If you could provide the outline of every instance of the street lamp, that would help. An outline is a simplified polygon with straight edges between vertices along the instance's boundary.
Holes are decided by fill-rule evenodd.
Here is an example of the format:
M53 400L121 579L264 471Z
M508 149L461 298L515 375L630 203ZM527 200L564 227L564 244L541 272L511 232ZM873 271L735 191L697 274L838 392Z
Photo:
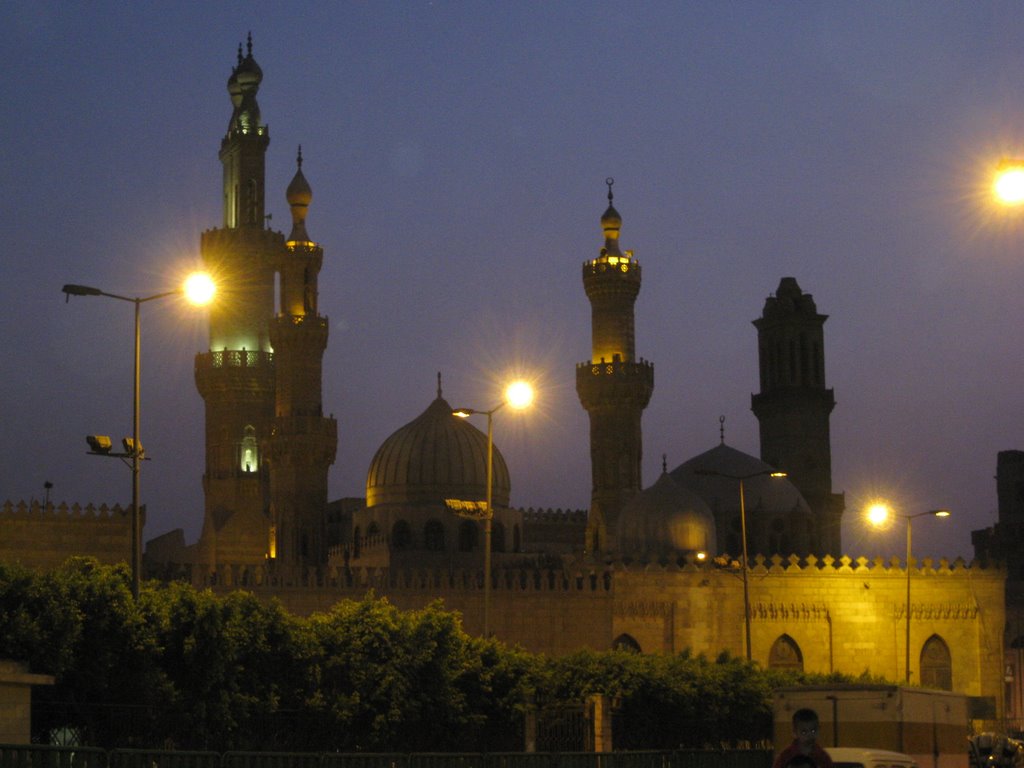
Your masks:
M140 438L140 360L141 338L140 328L141 304L174 295L184 295L189 302L198 305L210 303L216 290L212 278L202 273L196 273L189 276L181 288L144 297L129 297L111 293L93 287L67 283L62 289L68 302L71 296L102 296L134 304L134 374L133 397L133 438L124 440L124 454L110 453L110 439L100 440L101 436L88 436L87 440L93 449L90 453L131 460L132 478L131 553L132 594L136 600L139 595L141 576L141 522L139 496L139 485L141 462L145 458Z
M890 523L892 518L899 517L906 521L906 592L905 615L906 626L905 643L905 681L908 686L911 681L911 588L912 520L919 517L929 516L943 518L950 516L950 511L945 509L936 509L909 515L900 515L895 513L888 504L879 502L869 506L866 512L867 519L875 528L884 528Z
M487 419L486 495L485 509L483 510L484 530L484 601L483 634L485 638L489 637L490 619L491 555L493 509L492 503L493 487L493 415L507 404L514 409L521 410L529 407L533 400L533 390L530 384L520 380L512 383L506 387L503 400L488 411L469 408L459 408L452 411L454 416L465 418L477 414L485 415Z
M744 610L745 644L746 657L747 661L752 661L751 638L751 617L749 596L748 567L748 551L746 522L744 481L757 477L764 476L775 478L785 478L788 473L767 469L743 475L735 475L712 470L695 469L695 474L720 477L738 481L739 487L742 551L742 575Z

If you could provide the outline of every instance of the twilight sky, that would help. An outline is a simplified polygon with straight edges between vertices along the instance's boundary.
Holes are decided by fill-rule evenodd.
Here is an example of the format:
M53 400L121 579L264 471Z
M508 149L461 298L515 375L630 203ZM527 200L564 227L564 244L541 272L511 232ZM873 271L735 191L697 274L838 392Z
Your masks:
M902 552L903 529L884 536L864 530L857 513L872 496L889 496L906 514L946 505L955 517L914 525L915 554L971 557L970 530L994 523L996 452L1024 446L1024 213L995 210L988 199L989 174L1002 157L1024 155L1024 7L1016 2L831 3L673 2L74 3L13 0L0 6L0 196L5 246L0 262L0 335L4 340L0 386L0 501L41 499L48 480L53 501L130 503L130 473L117 462L86 456L86 433L131 434L132 305L101 298L64 299L60 286L72 281L135 297L168 290L197 259L200 231L221 225L219 145L232 111L225 84L248 31L265 77L258 98L270 135L267 194L273 229L290 229L284 194L300 143L314 196L307 231L326 248L319 303L332 328L324 366L324 408L339 420L338 458L330 473L331 497L363 495L366 472L377 446L434 399L438 370L450 404L486 409L499 402L498 377L516 370L541 376L540 408L495 416L495 438L509 462L516 506L584 508L590 499L588 421L574 393L574 366L590 357L589 311L579 265L599 253L607 176L614 177L624 247L635 251L644 279L636 310L637 354L655 363L655 392L643 419L645 484L655 482L665 453L670 468L718 443L719 415L725 415L726 443L754 455L760 451L749 397L757 388L755 319L782 276L794 276L826 315L826 374L838 402L831 421L834 487L848 498L843 548L852 556ZM149 512L146 539L179 526L194 541L202 521L203 405L193 382L193 355L206 346L204 318L166 299L143 307L142 439L149 455L140 486Z

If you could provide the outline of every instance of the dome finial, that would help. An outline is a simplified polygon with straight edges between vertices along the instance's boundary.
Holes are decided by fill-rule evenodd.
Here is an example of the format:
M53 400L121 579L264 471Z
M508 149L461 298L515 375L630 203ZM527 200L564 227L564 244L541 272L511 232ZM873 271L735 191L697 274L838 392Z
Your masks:
M442 376L440 370L437 373L437 396L439 399L442 398Z
M247 38L247 54L250 58L252 55L252 34L249 30Z
M237 55L237 64L241 64L243 60L242 47L241 41L238 46Z
M610 176L606 178L605 182L608 187L608 191L607 198L608 196L609 205L611 205L613 200L613 193L612 188L614 184L614 178Z
M667 454L663 452L662 457L662 474L667 473Z
M302 149L301 144L299 144L297 154L297 166L300 171L301 169L303 160L302 155Z
M719 419L720 431L720 444L725 444L724 437L724 426L726 418L725 415L720 415Z

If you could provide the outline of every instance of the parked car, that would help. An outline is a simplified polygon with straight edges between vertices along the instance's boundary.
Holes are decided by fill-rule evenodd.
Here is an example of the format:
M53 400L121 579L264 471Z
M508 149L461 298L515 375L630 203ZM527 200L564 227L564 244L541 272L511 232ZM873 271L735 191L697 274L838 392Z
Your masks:
M834 768L918 768L918 764L910 755L886 750L857 747L829 747L825 749L832 759Z

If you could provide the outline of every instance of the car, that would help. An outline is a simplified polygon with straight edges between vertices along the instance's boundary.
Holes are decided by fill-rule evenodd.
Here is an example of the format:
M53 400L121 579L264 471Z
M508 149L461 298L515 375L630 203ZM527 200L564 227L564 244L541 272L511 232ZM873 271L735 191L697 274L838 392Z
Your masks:
M833 762L834 768L918 768L917 762L909 755L902 753L885 750L859 747L830 747L826 749Z

